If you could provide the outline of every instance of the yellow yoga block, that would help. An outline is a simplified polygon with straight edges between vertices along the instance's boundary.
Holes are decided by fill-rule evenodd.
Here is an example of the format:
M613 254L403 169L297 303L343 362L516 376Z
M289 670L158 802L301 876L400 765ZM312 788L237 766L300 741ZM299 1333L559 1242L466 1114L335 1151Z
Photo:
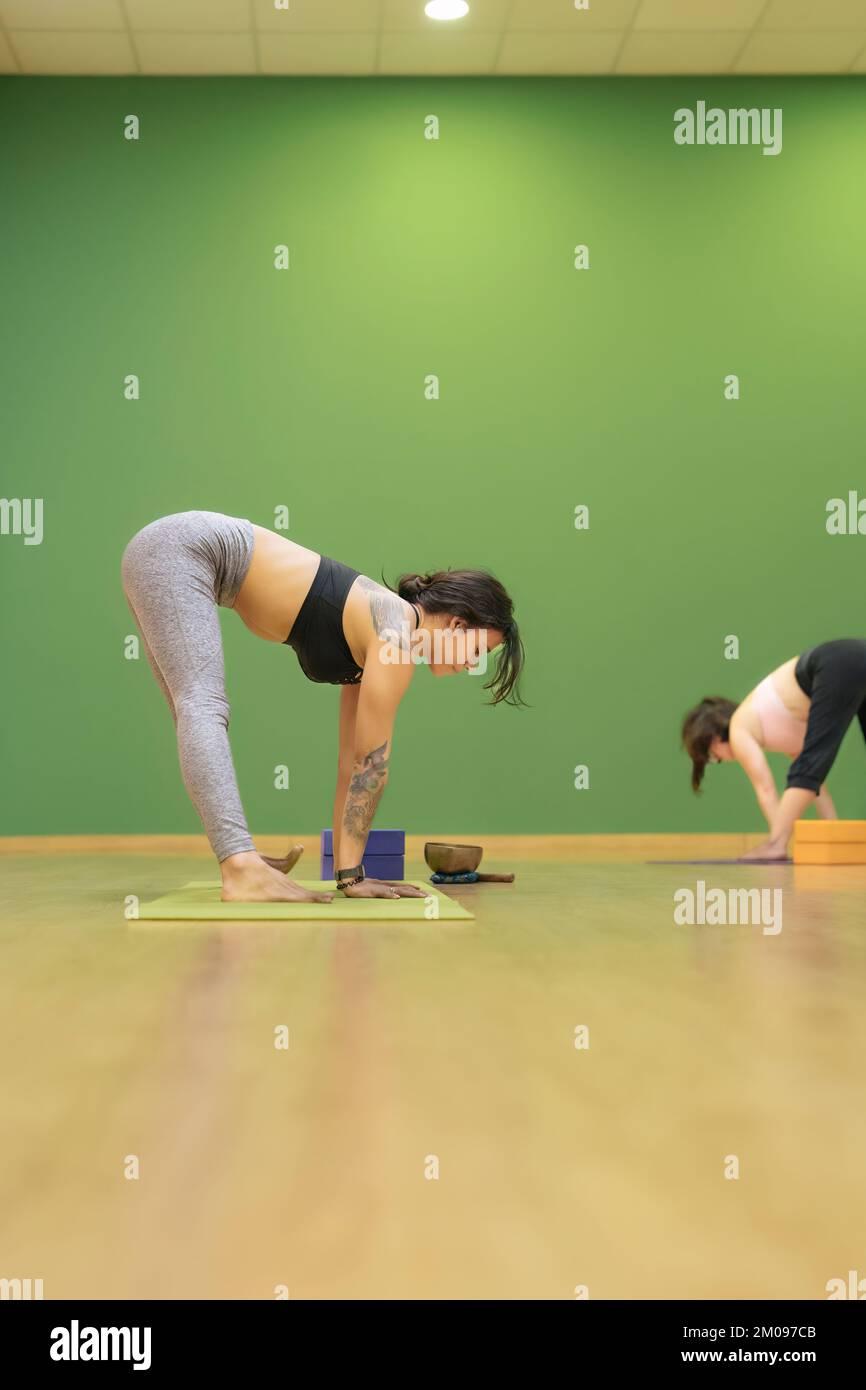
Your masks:
M866 845L866 820L810 820L802 819L795 822L794 829L794 845L828 844ZM819 862L841 862L827 860Z
M836 843L799 843L795 841L793 849L793 861L795 865L866 865L866 842Z

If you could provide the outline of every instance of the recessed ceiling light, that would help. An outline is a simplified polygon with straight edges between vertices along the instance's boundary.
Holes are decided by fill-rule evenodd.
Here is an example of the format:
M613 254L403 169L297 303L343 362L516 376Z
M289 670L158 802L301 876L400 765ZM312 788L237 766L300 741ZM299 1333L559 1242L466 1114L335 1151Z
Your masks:
M429 0L425 7L425 13L428 17L439 20L449 20L461 18L468 13L469 7L467 0Z

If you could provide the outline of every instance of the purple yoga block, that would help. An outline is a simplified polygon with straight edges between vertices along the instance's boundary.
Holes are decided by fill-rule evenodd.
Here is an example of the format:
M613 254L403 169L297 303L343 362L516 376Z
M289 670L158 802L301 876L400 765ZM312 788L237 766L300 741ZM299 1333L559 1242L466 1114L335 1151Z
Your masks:
M365 854L362 862L366 875L370 877L403 881L405 875L404 856L398 855ZM321 855L321 879L330 880L334 878L334 864L332 855Z
M372 829L369 834L366 847L365 855L405 855L405 831L394 829ZM333 858L333 838L331 829L323 829L321 836L321 855Z

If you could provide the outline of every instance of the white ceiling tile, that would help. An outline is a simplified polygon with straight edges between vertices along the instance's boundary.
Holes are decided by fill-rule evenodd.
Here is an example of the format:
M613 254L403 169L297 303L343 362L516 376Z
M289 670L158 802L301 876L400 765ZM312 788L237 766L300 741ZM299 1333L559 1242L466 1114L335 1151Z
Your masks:
M555 31L563 33L584 34L593 30L624 30L629 24L638 7L639 0L591 0L589 10L576 11L573 0L515 0L508 23L510 32L534 32Z
M250 8L247 0L125 0L130 26L136 31L164 31L178 30L191 32L228 31L251 31L252 25Z
M0 0L0 21L7 29L48 30L72 29L85 30L126 30L126 24L120 0Z
M499 61L496 68L497 75L515 75L600 74L610 72L622 39L621 33L596 32L583 35L564 33L525 34L507 34L503 42Z
M505 26L509 8L510 0L469 0L470 8L469 13L461 19L453 21L437 21L424 14L424 0L383 0L382 27L385 32L445 32L454 33L501 32Z
M761 31L769 30L780 31L811 31L845 30L850 31L866 30L866 0L771 0L757 27Z
M137 63L130 41L126 34L102 33L45 32L16 30L12 36L22 72L33 74L71 74L113 75L137 72Z
M0 72L24 72L110 74L128 72L142 71L184 74L255 73L257 28L262 73L355 74L617 74L714 73L866 73L866 0L590 0L590 9L575 9L574 0L470 0L470 14L454 23L436 22L423 14L424 0L290 0L288 11L274 9L274 0L0 0ZM126 29L127 16L138 46L131 46Z
M643 0L635 22L635 29L640 31L662 29L684 32L694 30L723 31L727 30L748 31L754 26L767 0Z
M492 73L500 38L497 34L447 32L433 35L406 33L389 33L382 36L378 71L383 74L396 75L403 73L411 75L467 75Z
M257 71L253 34L162 34L136 33L135 42L142 73L158 75L253 74Z
M756 33L750 39L736 65L735 71L745 73L841 73L847 71L858 56L866 40L866 29L858 33L800 33L794 34L770 33Z
M731 71L733 62L746 37L746 33L675 33L642 31L632 33L627 40L615 71L621 74L705 74Z
M272 0L253 0L253 12L257 29L281 34L343 32L372 32L379 29L380 0L290 0L289 11L276 11Z
M260 72L272 75L280 74L363 75L375 72L376 46L376 34L310 34L284 35L259 33Z
M10 45L3 35L0 33L0 73L7 74L17 73L19 68Z

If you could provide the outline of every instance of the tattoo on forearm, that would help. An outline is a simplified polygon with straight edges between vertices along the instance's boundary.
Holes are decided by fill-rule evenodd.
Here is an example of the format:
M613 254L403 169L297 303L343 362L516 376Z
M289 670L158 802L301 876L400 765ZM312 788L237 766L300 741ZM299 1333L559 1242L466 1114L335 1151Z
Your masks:
M357 839L366 839L378 802L383 792L388 770L388 741L355 762L355 766L346 797L343 815L343 829L350 836Z
M380 638L387 639L407 650L409 645L410 626L406 614L404 603L396 594L364 576L359 576L359 585L367 595L374 630Z

